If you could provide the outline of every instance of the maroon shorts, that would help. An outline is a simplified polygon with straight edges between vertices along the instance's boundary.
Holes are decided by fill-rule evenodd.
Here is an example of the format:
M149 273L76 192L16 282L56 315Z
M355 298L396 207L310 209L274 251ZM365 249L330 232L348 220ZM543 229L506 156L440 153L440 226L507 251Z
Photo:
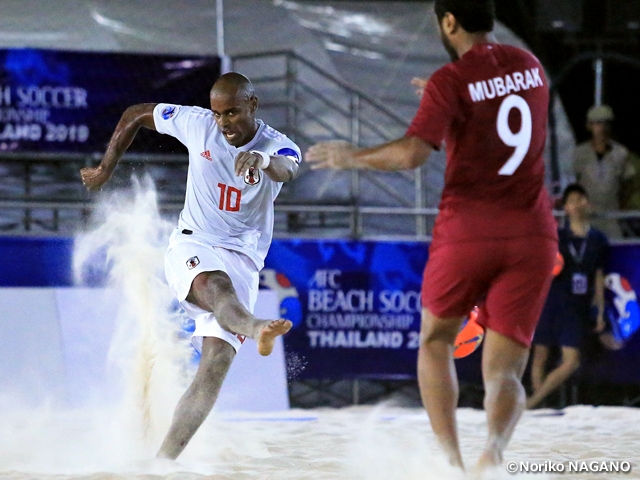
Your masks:
M552 270L558 247L556 241L546 237L516 237L497 239L484 239L473 242L442 244L430 249L428 261L424 271L422 293L422 305L439 318L466 316L475 305L479 306L479 323L524 345L529 347L552 280Z

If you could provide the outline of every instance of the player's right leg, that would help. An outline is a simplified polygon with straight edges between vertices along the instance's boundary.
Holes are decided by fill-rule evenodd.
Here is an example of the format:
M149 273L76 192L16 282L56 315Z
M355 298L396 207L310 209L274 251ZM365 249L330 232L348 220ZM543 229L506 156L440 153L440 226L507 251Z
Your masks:
M264 355L269 355L273 349L276 337L287 333L291 328L293 323L288 320L260 320L253 316L242 304L239 299L231 279L225 271L209 271L198 274L193 280L189 294L185 300L205 310L212 312L219 325L225 330L254 339L257 343L259 354Z
M459 445L456 422L456 413L459 393L457 376L453 356L453 344L464 317L438 318L427 309L423 309L419 351L418 356L418 380L422 401L426 409L434 432L451 465L464 468Z
M268 320L258 319L251 313L257 297L259 277L257 268L249 258L237 252L209 246L192 235L186 235L176 230L172 235L165 259L165 271L168 282L174 294L190 317L196 319L195 346L201 337L213 336L225 339L237 350L246 336L254 339L257 343L259 353L263 355L271 354L276 337L287 332L292 326L291 322L286 320Z
M458 385L453 356L453 345L463 319L477 303L486 290L493 267L495 252L486 248L485 242L455 244L431 244L429 258L423 274L422 298L423 310L420 347L418 355L418 377L422 399L429 416L432 428L452 465L463 467L458 441L455 416L458 400Z
M211 411L216 401L222 385L236 352L233 346L219 338L204 336L200 361L196 374L191 384L180 400L175 410L171 426L157 455L160 458L176 459L184 449L192 437Z

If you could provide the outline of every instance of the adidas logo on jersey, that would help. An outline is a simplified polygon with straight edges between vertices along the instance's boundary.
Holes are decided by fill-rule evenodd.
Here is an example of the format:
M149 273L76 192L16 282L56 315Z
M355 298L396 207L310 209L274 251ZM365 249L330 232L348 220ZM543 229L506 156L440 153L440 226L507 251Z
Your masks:
M212 161L212 156L211 158L210 150L203 151L200 155L209 161Z

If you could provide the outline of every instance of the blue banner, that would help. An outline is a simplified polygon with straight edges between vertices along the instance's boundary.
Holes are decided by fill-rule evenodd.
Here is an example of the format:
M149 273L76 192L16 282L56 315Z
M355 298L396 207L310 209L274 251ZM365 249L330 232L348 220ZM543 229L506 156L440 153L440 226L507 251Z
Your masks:
M220 74L221 62L218 57L81 52L29 49L0 50L0 151L23 151L102 152L121 115L129 105L146 102L166 102L207 107L210 87ZM129 151L167 153L182 148L178 141L168 137L162 140L141 131Z
M305 369L298 373L300 378L409 377L415 377L417 348L419 344L420 310L420 293L423 268L427 258L427 245L418 243L401 243L330 241L274 241L261 276L261 286L278 290L281 300L281 315L293 321L294 327L285 339L286 351L304 359Z
M640 383L640 356L640 333L636 331L622 344L618 345L617 350L603 349L596 343L585 356L580 375L587 381L620 384L635 384ZM627 288L633 292L632 300L627 302L621 309L626 314L627 320L637 320L637 313L638 307L636 293L640 292L640 245L618 245L612 247L607 270L611 272L616 272L622 279L627 281ZM616 310L611 302L615 301L612 295L607 295L608 310Z
M73 240L66 238L9 237L0 237L0 287L42 287L73 286L72 266L73 248Z
M273 289L278 293L281 315L294 323L294 328L284 337L286 353L300 364L295 373L298 379L399 378L415 378L420 319L420 293L423 269L428 257L428 244L416 242L365 242L330 240L275 240L267 257L265 269L261 273L261 288ZM72 271L73 239L0 237L0 287L37 286L74 286ZM581 369L583 377L591 382L640 384L640 333L636 332L617 350L609 350L598 344L586 355ZM617 273L636 291L640 291L640 245L612 246L608 270ZM459 377L465 381L480 383L481 348L468 357L455 361ZM97 252L93 270L83 272L83 285L100 286L106 275L98 266L105 262L102 252Z

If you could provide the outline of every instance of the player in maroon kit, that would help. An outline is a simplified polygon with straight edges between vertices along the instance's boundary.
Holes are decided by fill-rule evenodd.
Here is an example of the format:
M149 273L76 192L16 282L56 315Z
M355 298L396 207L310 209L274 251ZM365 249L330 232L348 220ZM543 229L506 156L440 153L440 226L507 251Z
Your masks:
M458 399L458 384L452 353L454 340L464 317L481 300L479 322L486 327L482 363L485 392L484 403L488 419L488 439L477 466L480 470L502 463L503 452L525 405L525 393L521 380L527 362L532 336L551 282L551 273L557 249L556 227L544 182L544 162L542 157L546 134L548 98L548 86L541 64L531 53L511 46L494 43L491 36L494 20L493 0L436 0L435 9L443 43L453 61L434 73L426 85L419 109L404 137L372 148L358 149L345 142L324 142L311 147L306 158L314 168L399 170L417 168L445 141L447 157L444 188L423 279L421 341L418 356L418 377L422 398L438 440L453 465L464 468L459 447L455 415Z

